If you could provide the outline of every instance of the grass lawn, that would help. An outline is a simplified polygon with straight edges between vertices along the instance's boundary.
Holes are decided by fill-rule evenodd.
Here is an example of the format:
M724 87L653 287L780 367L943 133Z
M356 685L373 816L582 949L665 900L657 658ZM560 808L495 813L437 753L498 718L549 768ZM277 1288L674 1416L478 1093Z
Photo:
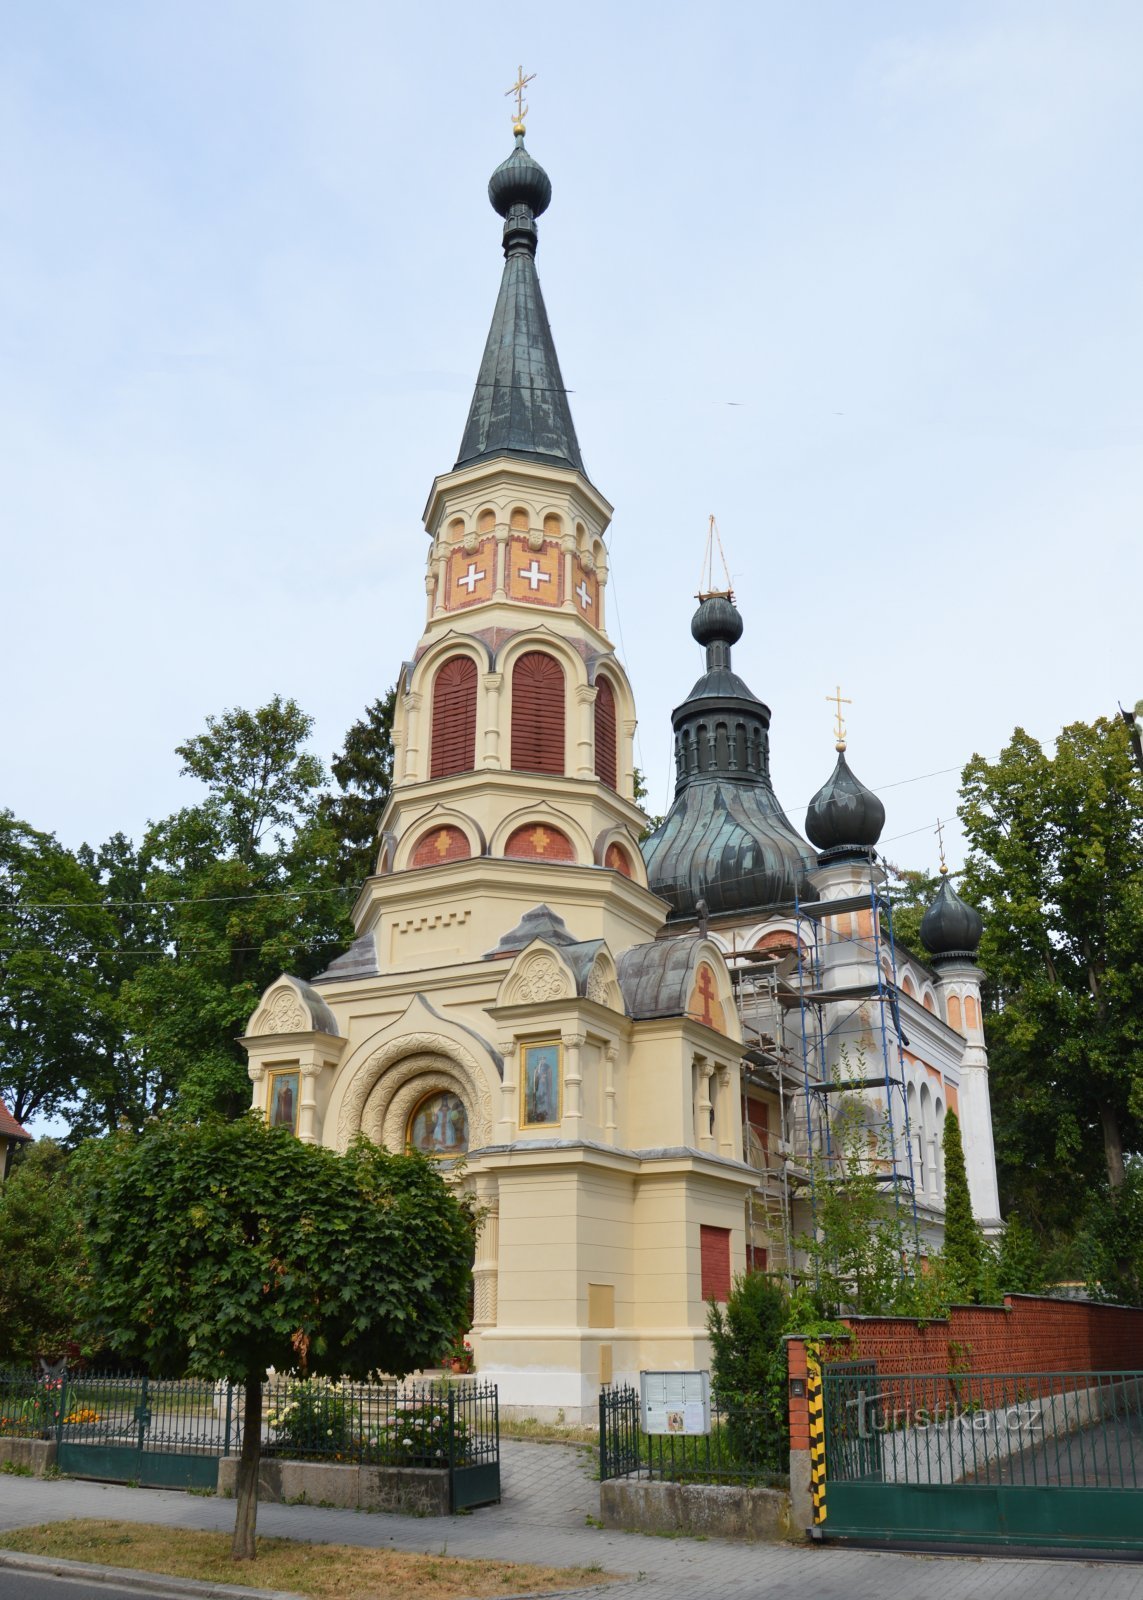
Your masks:
M614 1578L597 1567L553 1568L531 1564L408 1553L343 1545L310 1544L290 1539L258 1537L258 1558L253 1562L234 1562L230 1556L231 1534L192 1531L142 1523L81 1519L0 1532L0 1547L50 1557L102 1564L212 1582L289 1591L319 1600L443 1600L557 1590L607 1582Z

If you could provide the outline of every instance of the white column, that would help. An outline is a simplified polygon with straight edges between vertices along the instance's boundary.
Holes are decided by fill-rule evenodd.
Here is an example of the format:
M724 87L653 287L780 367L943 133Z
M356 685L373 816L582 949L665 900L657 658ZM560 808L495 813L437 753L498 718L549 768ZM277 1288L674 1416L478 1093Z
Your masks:
M593 685L576 685L575 696L578 705L577 774L581 779L594 777L594 705L599 691Z
M309 1061L301 1064L300 1069L301 1078L298 1129L298 1136L301 1143L313 1144L317 1142L317 1135L315 1127L316 1107L316 1085L322 1069L320 1061Z
M501 728L501 692L504 680L502 673L487 673L482 677L485 691L484 712L483 765L487 768L499 769L502 765L500 754Z
M711 1098L711 1083L715 1069L713 1064L704 1057L695 1056L695 1065L698 1074L697 1091L694 1111L696 1143L700 1149L713 1151L715 1146L712 1127L713 1104Z
M419 775L417 770L419 757L419 713L423 697L419 692L408 692L404 698L404 707L406 715L405 728L405 762L404 777L406 781L416 781Z
M497 1128L497 1143L511 1144L516 1137L519 1106L517 1074L519 1060L518 1042L513 1038L499 1041L498 1048L503 1060L503 1077L501 1085L501 1113Z
M616 1046L610 1043L605 1047L604 1058L604 1129L606 1142L613 1145L617 1142L616 1098L617 1094L615 1074L618 1055Z
M940 962L938 985L947 1016L947 995L954 991L961 997L962 1027L966 1044L960 1067L958 1108L969 1188L975 1217L989 1231L999 1226L1000 1216L988 1073L988 1057L984 1039L980 987L983 974L972 962ZM965 999L970 996L975 1000L975 1026L970 1026Z
M570 1033L562 1036L564 1051L564 1082L565 1086L564 1115L573 1125L569 1130L574 1136L578 1136L583 1114L582 1073L581 1050L586 1041L586 1033Z

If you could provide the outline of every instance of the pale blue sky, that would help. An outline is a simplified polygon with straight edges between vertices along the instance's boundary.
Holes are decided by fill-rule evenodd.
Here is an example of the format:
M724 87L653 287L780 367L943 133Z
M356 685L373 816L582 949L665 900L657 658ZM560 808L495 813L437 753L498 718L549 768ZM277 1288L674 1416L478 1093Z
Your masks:
M72 844L129 831L193 798L172 748L221 708L290 693L317 717L315 746L325 758L415 645L423 613L421 512L434 475L452 466L498 284L500 223L485 200L486 177L512 146L506 89L520 60L533 72L528 144L554 181L537 260L589 473L613 503L611 619L639 697L641 750L655 810L668 798L669 714L701 669L688 629L709 511L717 514L747 628L735 665L771 707L775 786L795 821L834 761L827 691L851 694L850 760L877 787L995 753L1018 721L1043 738L1143 693L1140 611L1143 7L1130 4L682 4L483 7L223 0L3 0L0 64L0 470L5 678L0 803ZM886 789L888 856L904 865L934 865L933 819L955 809L956 773Z

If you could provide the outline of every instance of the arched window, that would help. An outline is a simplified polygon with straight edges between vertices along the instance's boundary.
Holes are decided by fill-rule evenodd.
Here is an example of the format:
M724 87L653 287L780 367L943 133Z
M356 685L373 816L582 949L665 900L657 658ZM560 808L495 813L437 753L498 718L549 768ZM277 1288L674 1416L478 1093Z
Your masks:
M613 790L617 790L617 731L615 698L613 690L607 678L599 678L597 685L597 693L594 711L595 771L598 778Z
M448 658L438 670L433 686L432 706L430 778L434 779L475 769L475 742L477 671L475 662L467 654Z
M565 770L565 685L563 669L552 656L537 650L520 655L513 669L512 688L511 766L513 770L563 775Z

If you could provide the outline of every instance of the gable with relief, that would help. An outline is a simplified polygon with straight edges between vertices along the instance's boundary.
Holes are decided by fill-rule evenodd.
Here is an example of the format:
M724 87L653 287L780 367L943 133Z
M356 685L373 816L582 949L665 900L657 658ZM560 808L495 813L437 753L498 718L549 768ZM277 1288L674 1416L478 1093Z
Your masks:
M526 949L517 957L501 985L497 1000L497 1005L504 1006L541 1003L576 997L577 987L574 976L567 964L552 946L537 942Z
M249 1036L261 1036L316 1032L338 1037L339 1031L332 1013L318 992L310 985L290 975L284 974L265 991L248 1028Z

